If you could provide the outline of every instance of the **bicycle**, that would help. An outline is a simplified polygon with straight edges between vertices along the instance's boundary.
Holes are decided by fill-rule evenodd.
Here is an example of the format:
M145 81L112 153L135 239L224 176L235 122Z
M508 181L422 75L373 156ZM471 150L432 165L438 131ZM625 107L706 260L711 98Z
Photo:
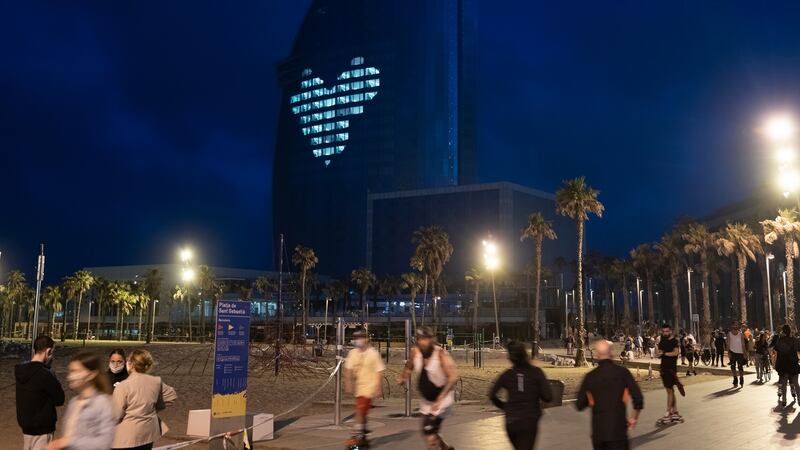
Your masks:
M709 348L703 348L699 359L702 361L705 366L709 366L712 363L714 356L712 352Z

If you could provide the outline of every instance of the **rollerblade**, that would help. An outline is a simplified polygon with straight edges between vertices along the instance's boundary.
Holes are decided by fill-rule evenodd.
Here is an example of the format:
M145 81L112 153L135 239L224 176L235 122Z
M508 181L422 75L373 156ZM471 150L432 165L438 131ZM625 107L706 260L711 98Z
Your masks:
M345 443L346 445L345 450L354 450L369 449L369 442L365 434L359 434L353 436Z
M663 416L656 421L656 426L663 426L672 424L677 423L683 423L684 421L683 417L678 414L677 412L673 413L668 412Z

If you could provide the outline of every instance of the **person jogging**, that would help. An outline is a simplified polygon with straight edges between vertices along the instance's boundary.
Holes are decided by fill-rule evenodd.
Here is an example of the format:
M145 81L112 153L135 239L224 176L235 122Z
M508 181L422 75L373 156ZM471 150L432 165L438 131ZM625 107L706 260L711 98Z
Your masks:
M506 432L515 450L533 450L538 428L538 422L541 415L540 402L550 402L552 398L552 392L544 373L541 369L532 365L524 344L512 340L508 345L508 357L514 366L501 374L494 383L489 393L490 399L494 405L505 412ZM505 390L507 401L501 401L497 394L501 389Z
M423 327L416 332L416 343L403 370L398 378L398 385L407 383L412 372L419 374L418 387L421 395L419 412L422 416L423 434L428 450L449 450L453 448L447 445L439 433L443 420L450 415L455 401L453 389L458 379L456 364L447 352L436 343L434 334L429 327Z
M661 422L666 423L681 421L682 419L677 410L674 388L677 387L681 395L685 397L685 391L677 376L677 360L680 353L680 347L678 338L673 336L671 326L666 323L662 325L662 333L657 350L657 356L661 358L660 371L662 382L667 394L667 408L664 416L662 417Z
M345 392L354 394L356 402L355 421L355 429L352 437L346 444L352 446L360 446L367 445L367 439L368 431L366 427L368 413L372 405L372 401L381 393L381 377L385 367L377 350L369 345L366 331L358 328L353 335L355 348L348 353L344 365L344 377Z
M740 323L734 322L730 330L727 335L727 344L728 356L731 368L733 379L733 387L744 387L743 369L746 359L746 352L747 348L746 344L745 337L740 331L741 327ZM737 365L738 367L738 380L737 377Z
M787 402L786 390L787 384L792 386L792 393L795 403L797 402L797 394L800 390L797 379L800 368L798 364L798 351L800 351L797 340L792 337L789 325L783 325L782 330L782 335L774 339L772 348L773 358L775 362L775 368L779 375L780 394L779 407L785 407Z
M584 378L580 387L576 401L576 408L580 411L588 407L592 408L592 441L594 450L626 450L630 448L628 438L628 430L632 430L636 425L640 412L644 406L644 400L641 390L628 369L614 363L612 359L612 343L601 339L595 343L594 356L598 361L598 366L589 372ZM633 404L633 411L631 416L627 417L627 402L630 398Z

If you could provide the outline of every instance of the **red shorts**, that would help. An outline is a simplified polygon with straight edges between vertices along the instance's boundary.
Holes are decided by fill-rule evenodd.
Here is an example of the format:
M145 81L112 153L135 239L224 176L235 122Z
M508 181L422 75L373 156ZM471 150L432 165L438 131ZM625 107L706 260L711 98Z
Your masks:
M363 396L357 396L356 399L356 411L361 414L366 415L371 407L371 398Z

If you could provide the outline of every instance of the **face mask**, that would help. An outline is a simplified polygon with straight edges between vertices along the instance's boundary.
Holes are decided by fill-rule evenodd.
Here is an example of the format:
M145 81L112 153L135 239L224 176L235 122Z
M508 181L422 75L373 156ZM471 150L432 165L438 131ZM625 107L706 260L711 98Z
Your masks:
M366 347L366 339L360 338L358 340L357 338L354 342L355 347L362 349Z
M125 367L125 365L117 365L109 364L109 369L112 373L117 374L121 372Z
M71 372L67 375L67 379L69 387L73 390L79 390L88 380L88 371L84 370L77 372Z

